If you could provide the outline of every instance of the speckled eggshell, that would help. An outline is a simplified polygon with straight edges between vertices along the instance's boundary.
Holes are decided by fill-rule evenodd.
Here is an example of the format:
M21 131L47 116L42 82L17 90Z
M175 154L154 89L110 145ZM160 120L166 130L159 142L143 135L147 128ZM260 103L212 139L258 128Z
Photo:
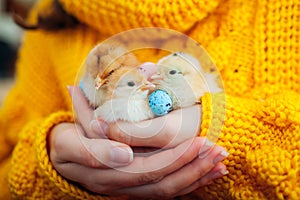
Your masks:
M167 92L163 90L156 90L150 94L149 97L149 106L152 112L157 116L161 116L165 115L171 111L172 109L173 103L171 98Z

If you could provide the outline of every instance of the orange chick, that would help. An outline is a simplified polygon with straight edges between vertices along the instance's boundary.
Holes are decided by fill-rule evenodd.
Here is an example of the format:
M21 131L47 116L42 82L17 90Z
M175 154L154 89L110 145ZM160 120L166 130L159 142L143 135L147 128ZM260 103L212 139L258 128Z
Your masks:
M106 98L107 84L106 86L107 79L115 70L120 68L123 66L130 66L135 67L140 64L132 53L128 52L125 48L117 44L97 44L89 53L83 65L85 69L85 73L81 79L80 86L82 90L92 106L97 107L103 104Z
M123 67L116 70L108 77L106 85L107 85L106 98L105 102L99 107L95 111L95 115L108 122L113 122L121 120L132 122L136 122L152 118L155 116L151 111L148 105L148 94L155 86L147 80L147 77L142 74L137 68L127 67Z

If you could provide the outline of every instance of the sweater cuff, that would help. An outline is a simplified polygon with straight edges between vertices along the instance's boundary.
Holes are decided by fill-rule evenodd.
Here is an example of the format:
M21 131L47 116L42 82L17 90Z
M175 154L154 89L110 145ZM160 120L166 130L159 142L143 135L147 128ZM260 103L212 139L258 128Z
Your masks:
M38 163L42 171L49 180L58 188L64 193L68 196L72 197L72 199L97 199L101 200L108 199L108 200L115 199L123 199L118 197L110 197L98 195L94 193L89 192L85 190L79 186L67 180L58 173L54 168L50 160L47 149L47 138L48 134L52 128L60 123L67 122L74 123L74 117L72 112L61 111L51 115L42 123L35 140L35 144L37 155Z
M58 173L54 168L50 160L47 149L47 137L53 127L61 123L66 122L73 122L73 116L72 112L59 111L50 115L41 125L38 131L37 135L35 139L35 147L37 155L38 163L43 172L48 178L50 180L59 188L63 191L63 192L68 193L71 195L71 191L76 195L82 195L84 194L77 192L81 190L79 190L74 186L68 183L68 181L58 174Z
M201 96L202 112L202 117L199 135L207 137L210 141L216 143L222 131L223 126L224 124L226 113L226 104L225 93L221 92L216 94L206 93L202 98Z
M37 135L35 142L36 149L38 162L40 167L47 178L57 186L62 192L66 193L70 196L77 198L87 199L89 197L88 193L82 190L78 187L76 185L72 184L62 177L54 168L50 160L47 149L47 137L51 129L55 126L61 123L66 122L74 122L73 113L71 112L60 111L52 114L42 123Z

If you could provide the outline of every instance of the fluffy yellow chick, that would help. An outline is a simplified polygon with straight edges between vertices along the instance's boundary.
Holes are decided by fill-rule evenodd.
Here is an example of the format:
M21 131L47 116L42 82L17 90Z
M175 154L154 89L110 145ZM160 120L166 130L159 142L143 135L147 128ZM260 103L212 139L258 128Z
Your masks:
M148 96L149 90L153 89L154 85L148 81L146 76L142 75L138 69L139 68L125 67L121 68L117 69L107 78L106 97L106 101L99 107L95 111L95 115L108 122L113 122L118 120L122 120L132 122L136 122L148 119L155 117L148 106Z
M81 88L87 98L92 106L97 107L103 104L105 100L107 88L106 84L108 76L112 74L114 70L118 69L123 66L130 66L135 67L140 64L132 53L127 52L125 48L117 44L99 44L92 49L89 53L84 63L85 70L86 70L84 75L81 80L80 85Z
M202 67L199 62L196 58L186 53L181 52L177 52L162 58L158 61L157 66L157 72L151 77L152 81L156 86L156 89L160 89L165 91L171 96L173 103L173 109L181 108L196 104L199 100L199 99L205 92L209 92L213 93L221 91L216 81L216 76L212 74L206 73L204 72Z

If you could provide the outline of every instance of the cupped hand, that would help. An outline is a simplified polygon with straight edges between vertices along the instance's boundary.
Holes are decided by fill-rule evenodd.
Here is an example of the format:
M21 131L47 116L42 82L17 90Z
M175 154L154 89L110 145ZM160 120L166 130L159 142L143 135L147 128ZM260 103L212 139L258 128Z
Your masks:
M205 139L197 137L186 141L176 147L161 151L149 156L137 156L133 158L131 162L127 159L122 160L126 166L119 166L120 158L115 163L115 156L130 150L125 146L115 146L116 144L106 139L90 139L85 137L83 130L70 123L65 123L57 126L53 129L49 139L50 145L50 154L51 160L56 170L63 176L68 179L76 182L91 191L102 194L113 195L128 195L136 197L149 198L168 198L186 194L196 189L209 183L214 179L222 176L227 173L226 168L221 162L226 156L226 151L222 148L215 145L205 158L199 158L199 151L205 143ZM118 151L114 153L114 148L124 148L121 153Z

